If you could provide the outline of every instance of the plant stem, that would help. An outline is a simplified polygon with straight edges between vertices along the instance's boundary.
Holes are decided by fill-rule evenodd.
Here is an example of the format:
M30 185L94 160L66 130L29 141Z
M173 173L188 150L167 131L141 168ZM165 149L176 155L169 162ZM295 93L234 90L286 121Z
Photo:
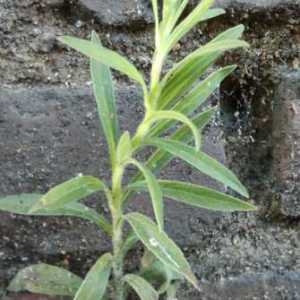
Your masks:
M113 219L113 273L114 277L115 295L115 299L118 300L124 300L124 290L122 281L123 273L123 256L121 251L122 245L122 236L123 222L121 216L114 216Z
M123 222L122 215L123 217L122 202L121 204L123 194L122 187L122 180L124 172L124 167L122 164L118 164L113 168L112 185L112 200L110 206L111 213L112 217L113 229L113 235L112 239L113 249L113 272L114 280L115 296L115 300L124 300L124 289L122 281L123 273L123 258L122 249L123 241L122 237L123 233Z

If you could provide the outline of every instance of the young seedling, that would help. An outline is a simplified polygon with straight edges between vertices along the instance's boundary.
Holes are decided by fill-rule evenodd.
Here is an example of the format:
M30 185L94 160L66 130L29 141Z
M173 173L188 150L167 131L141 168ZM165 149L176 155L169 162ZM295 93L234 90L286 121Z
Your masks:
M111 252L102 255L83 279L63 269L45 264L37 264L21 270L12 281L8 289L12 291L27 290L33 292L54 295L72 296L76 300L95 300L106 299L123 300L127 298L132 289L142 300L154 300L164 296L171 300L175 297L177 282L184 278L199 290L199 284L181 250L168 236L164 229L164 197L201 208L225 212L242 211L252 211L256 209L253 205L226 194L201 186L185 182L169 180L159 180L155 174L167 165L172 158L177 157L188 163L195 169L213 178L244 197L248 198L248 192L233 173L201 150L201 131L214 115L216 107L194 114L198 107L217 89L224 78L234 71L237 66L227 66L214 71L205 79L200 80L214 62L227 50L249 46L240 39L244 29L242 25L234 27L220 34L210 42L196 50L177 63L162 76L162 70L167 57L172 48L197 24L224 13L222 9L211 8L214 0L203 0L183 19L182 14L188 4L188 0L164 0L161 15L156 0L152 0L155 23L155 48L149 86L145 81L143 75L124 57L102 46L97 34L93 32L90 41L67 36L58 38L61 42L89 57L95 97L102 128L107 141L112 174L111 182L105 183L100 179L90 176L78 176L53 188L46 195L34 194L26 194L15 196L8 196L0 199L0 209L18 214L33 215L72 216L86 219L96 224L108 234L112 241L113 248ZM110 68L125 74L140 85L143 91L145 114L134 135L127 132L120 134L113 85ZM155 221L138 212L124 213L124 208L135 192L148 191L152 203ZM78 202L86 197L99 192L105 193L110 211L111 222L92 209ZM133 274L127 274L123 263L128 251L134 247L139 239L145 247L139 271ZM155 147L155 152L144 162L138 161L135 154L147 146ZM127 185L123 184L123 178L129 165L136 167L137 173ZM160 137L177 124L177 129L167 137ZM127 221L133 230L125 235L124 226Z

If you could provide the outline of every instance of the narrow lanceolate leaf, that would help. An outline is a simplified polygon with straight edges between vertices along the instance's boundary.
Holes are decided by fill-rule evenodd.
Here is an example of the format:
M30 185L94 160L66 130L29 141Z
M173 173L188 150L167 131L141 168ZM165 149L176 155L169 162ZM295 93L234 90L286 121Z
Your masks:
M132 152L132 147L131 142L130 135L128 131L127 131L121 136L117 149L117 161L120 163L127 160L131 158Z
M176 181L171 181L163 180L158 182L159 183L164 196L186 204L210 210L226 212L243 211L253 211L257 208L251 204L231 196L215 191L211 189L196 185L184 182ZM128 187L137 191L147 191L147 186L145 182L136 182Z
M170 153L175 156L180 158L188 163L203 173L222 183L226 186L229 187L240 194L246 197L250 197L246 189L232 172L220 163L203 152L200 151L198 152L193 148L180 142L165 139L155 138L149 138L144 141L145 143L159 148Z
M103 182L95 177L78 175L78 176L57 186L53 188L47 193L43 195L34 207L32 207L31 212L34 212L43 208L56 208L61 207L69 203L77 201L82 199L96 192L105 190L105 186Z
M156 300L160 299L158 294L151 284L141 277L133 274L128 274L123 277L123 279L126 283L132 287L132 288L137 294L141 300Z
M212 118L217 110L217 106L212 108L208 109L195 115L191 120L193 123L197 128L200 133ZM191 142L193 138L193 137L190 133L189 135L190 128L186 125L179 127L171 136L170 138L173 139L180 141L184 141ZM171 120L166 120L168 121L163 121L159 123L154 127L152 129L150 133L149 132L149 136L154 137L159 137L167 128L171 128L175 123ZM187 114L186 111L185 114Z
M194 85L204 73L215 61L219 57L220 53L211 53L200 57L195 58L189 64L180 69L173 69L173 73L169 72L163 79L161 84L162 86L162 91L157 103L159 109L171 109L176 101L186 94Z
M108 145L110 155L113 162L115 158L115 151L117 142L119 135L119 126L117 118L116 100L115 99L114 91L111 73L109 68L105 65L101 63L94 59L91 59L90 67L93 84L94 93L97 105L98 112L102 126ZM97 44L101 47L101 43L99 38L95 32L92 32L92 42Z
M159 149L152 154L152 155L148 160L146 166L155 172L158 172L165 167L172 158L172 155L169 153L160 149ZM193 118L193 122L197 127L201 132L206 125L211 119L216 112L216 108L213 108L201 113L200 113ZM171 135L170 139L187 143L191 142L192 137L189 133L189 129L187 126L183 126L178 129Z
M208 10L212 5L214 1L215 0L202 0L190 14L177 26L171 36L169 41L168 42L168 50L169 50L187 33L199 22L203 19Z
M245 29L244 25L241 24L233 27L232 27L221 33L216 37L212 40L212 42L228 40L239 39L241 38L243 33Z
M231 66L228 66L220 69L214 72L196 86L192 91L182 98L176 103L172 109L185 115L188 115L192 113L207 100L210 95L219 87L221 83L227 76L233 72L236 67L235 65ZM151 131L151 136L159 136L164 131L174 125L174 121L165 121L161 122L154 127Z
M112 258L111 254L104 254L94 265L88 273L85 278L82 284L78 290L75 296L74 300L93 300L97 299L102 300L107 288L109 277L111 272L112 262Z
M250 46L245 42L240 40L233 39L231 40L221 40L213 41L196 50L189 55L184 59L174 66L166 75L163 81L163 86L171 77L175 78L176 82L180 83L179 79L185 76L190 74L190 69L193 69L193 63L194 63L203 56L212 55L212 59L214 59L214 55L218 52L222 52L237 48ZM160 101L164 101L163 99ZM179 77L178 79L177 74Z
M36 264L28 267L18 272L14 279L9 284L8 290L12 292L28 291L34 293L38 293L53 296L74 296L76 292L82 283L82 279L74 274L64 269L58 267L45 264Z
M171 101L185 94L204 73L216 60L224 51L216 51L199 57L194 57L189 63L185 65L180 68L177 68L177 64L163 79L162 84L162 90L161 95L158 102L160 108L169 108L173 105ZM240 38L244 30L244 25L238 25L223 32L213 39L211 43L215 42L219 42L229 40L235 40Z
M167 0L163 1L163 21L165 21L174 16L174 14L178 8L179 3L180 5L181 0Z
M147 121L151 123L152 123L156 122L160 120L171 119L181 122L188 127L189 127L193 134L195 141L195 145L196 149L199 149L201 144L201 140L198 128L195 125L190 119L183 114L180 113L175 111L156 111L154 115Z
M201 22L206 21L208 20L224 14L225 14L226 11L224 9L218 8L214 8L210 9L202 16L200 20Z
M92 209L82 204L76 202L70 203L66 205L55 209L43 208L31 213L30 211L32 207L36 206L39 201L44 195L38 194L21 194L19 195L13 195L0 198L0 210L5 211L16 214L26 215L41 216L64 216L77 217L88 220L96 224L101 228L107 233L111 236L111 224L101 215Z
M205 102L212 94L215 90L219 88L223 80L236 69L236 65L231 65L220 69L216 71L209 75L206 79L201 82L189 93L184 97L175 105L173 109L180 112L184 114L190 114Z
M131 213L126 215L126 219L130 224L139 238L147 248L150 251L161 261L168 267L176 272L181 274L189 281L198 289L198 285L197 280L192 271L189 265L182 252L176 244L169 238L165 232L159 230L159 229L153 221L147 217L141 214L137 213Z
M205 45L199 49L194 51L183 60L182 63L183 64L187 63L191 58L197 57L210 53L217 51L225 51L237 48L241 48L246 47L244 48L250 47L248 43L242 40L236 40L232 39L234 40L229 40L213 41Z
M158 226L159 230L163 231L164 225L164 210L162 194L160 187L157 180L150 170L142 164L135 160L131 160L130 162L136 166L142 173L147 183L147 186L151 197L153 209Z
M188 3L188 0L181 0L176 2L171 0L168 5L171 6L171 5L174 7L170 13L168 13L169 17L168 17L163 20L163 24L162 24L165 35L166 36L168 36L171 32L178 21L183 12L186 7ZM170 8L167 8L165 9L170 11ZM165 5L167 5L166 1L164 1Z
M153 13L154 14L154 18L156 26L157 30L158 29L159 23L159 17L158 2L157 0L151 0Z
M123 73L127 75L127 76L141 84L144 89L146 85L143 78L140 72L136 68L135 66L131 64L128 60L117 53L91 41L86 40L73 37L69 36L63 36L57 39L67 45L85 55L105 65Z

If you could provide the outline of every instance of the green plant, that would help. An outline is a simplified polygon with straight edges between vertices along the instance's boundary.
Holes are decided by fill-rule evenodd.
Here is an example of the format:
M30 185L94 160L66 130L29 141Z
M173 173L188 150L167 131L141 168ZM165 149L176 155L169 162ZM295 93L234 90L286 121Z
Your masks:
M170 299L175 296L177 281L185 278L197 289L198 282L182 252L164 231L164 207L163 196L197 207L228 212L256 210L254 206L236 198L204 187L184 182L168 180L158 180L154 174L161 170L175 156L190 164L196 169L213 178L243 196L248 197L247 191L234 174L218 162L201 151L201 131L213 116L216 109L212 108L195 114L195 110L218 88L223 79L235 70L235 66L228 66L215 71L202 81L198 80L216 60L227 50L248 46L246 42L240 40L244 27L240 25L223 32L207 44L194 51L162 75L162 70L167 56L176 43L197 24L224 13L222 9L210 8L214 0L202 0L191 13L180 21L180 17L188 4L188 0L164 0L160 17L157 0L152 0L155 22L155 48L149 87L141 74L128 60L116 53L102 46L98 37L94 31L90 41L67 36L59 38L59 40L91 58L91 74L100 120L108 145L112 171L111 183L107 184L97 178L89 176L78 176L53 188L46 195L32 194L25 194L17 196L8 196L0 199L0 209L19 214L69 216L84 218L96 224L112 238L113 252L102 255L83 280L77 276L60 268L44 264L34 265L20 271L10 284L9 289L15 291L26 289L30 291L53 295L71 295L76 300L94 300L107 299L110 292L114 300L124 300L127 296L130 287L144 300L158 299L160 295L166 294ZM110 68L120 71L138 83L142 87L144 99L145 116L132 137L128 131L121 135L118 123L114 93ZM135 191L149 191L155 218L155 222L148 217L137 212L124 213L124 208ZM111 215L111 223L103 216L78 201L96 192L105 192ZM122 263L129 250L135 246L139 239L145 247L140 269L136 274L126 274ZM147 145L157 148L145 163L135 159L137 153ZM122 181L127 165L134 165L138 171L136 176L125 186ZM182 124L167 137L162 139L161 135L178 123ZM123 229L125 221L131 225L132 231L126 235ZM194 147L189 145L194 140Z

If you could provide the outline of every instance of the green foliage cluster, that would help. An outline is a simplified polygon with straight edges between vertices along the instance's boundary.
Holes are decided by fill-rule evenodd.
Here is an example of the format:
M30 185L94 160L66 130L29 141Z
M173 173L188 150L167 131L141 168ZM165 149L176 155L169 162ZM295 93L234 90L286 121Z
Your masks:
M91 74L100 121L108 144L112 174L111 183L106 183L96 177L80 175L53 188L46 195L32 194L5 197L0 199L0 209L18 214L35 215L72 216L86 219L94 223L104 230L111 239L113 246L112 252L102 255L83 279L63 269L45 264L34 265L20 271L10 284L9 289L13 291L25 290L52 295L70 295L76 300L96 300L112 298L116 300L125 300L132 288L142 300L157 300L163 294L171 299L176 293L176 282L184 278L198 289L198 282L181 250L168 236L164 229L164 197L201 208L226 212L255 210L254 206L237 198L197 185L179 181L159 180L156 175L172 158L177 157L188 163L194 168L218 181L242 196L248 197L247 190L231 171L201 150L201 131L214 115L216 107L195 114L196 109L217 89L224 78L234 71L234 65L221 68L211 73L207 78L199 80L219 57L227 50L249 46L240 39L244 29L242 25L234 27L220 34L207 44L202 46L177 63L162 76L162 70L167 57L172 48L197 24L224 13L222 9L211 8L214 0L202 0L187 17L181 18L183 12L188 4L188 0L164 0L161 13L156 0L152 0L155 22L155 48L149 85L147 85L142 74L125 58L103 46L94 31L90 41L67 36L59 38L61 42L84 54L90 58ZM140 85L143 91L145 114L133 137L129 132L120 133L112 78L110 68L125 74ZM138 212L124 213L124 209L133 194L140 191L148 191L152 203L155 221ZM79 202L83 198L102 191L106 196L111 216L111 222L92 209ZM126 274L124 268L124 260L129 250L135 246L139 239L145 247L139 271L134 274ZM136 154L147 146L155 147L155 152L144 162L136 160ZM136 167L138 173L127 185L123 184L123 177L129 164ZM124 233L124 222L129 222L132 229L128 234ZM173 125L177 125L170 136L163 136Z

